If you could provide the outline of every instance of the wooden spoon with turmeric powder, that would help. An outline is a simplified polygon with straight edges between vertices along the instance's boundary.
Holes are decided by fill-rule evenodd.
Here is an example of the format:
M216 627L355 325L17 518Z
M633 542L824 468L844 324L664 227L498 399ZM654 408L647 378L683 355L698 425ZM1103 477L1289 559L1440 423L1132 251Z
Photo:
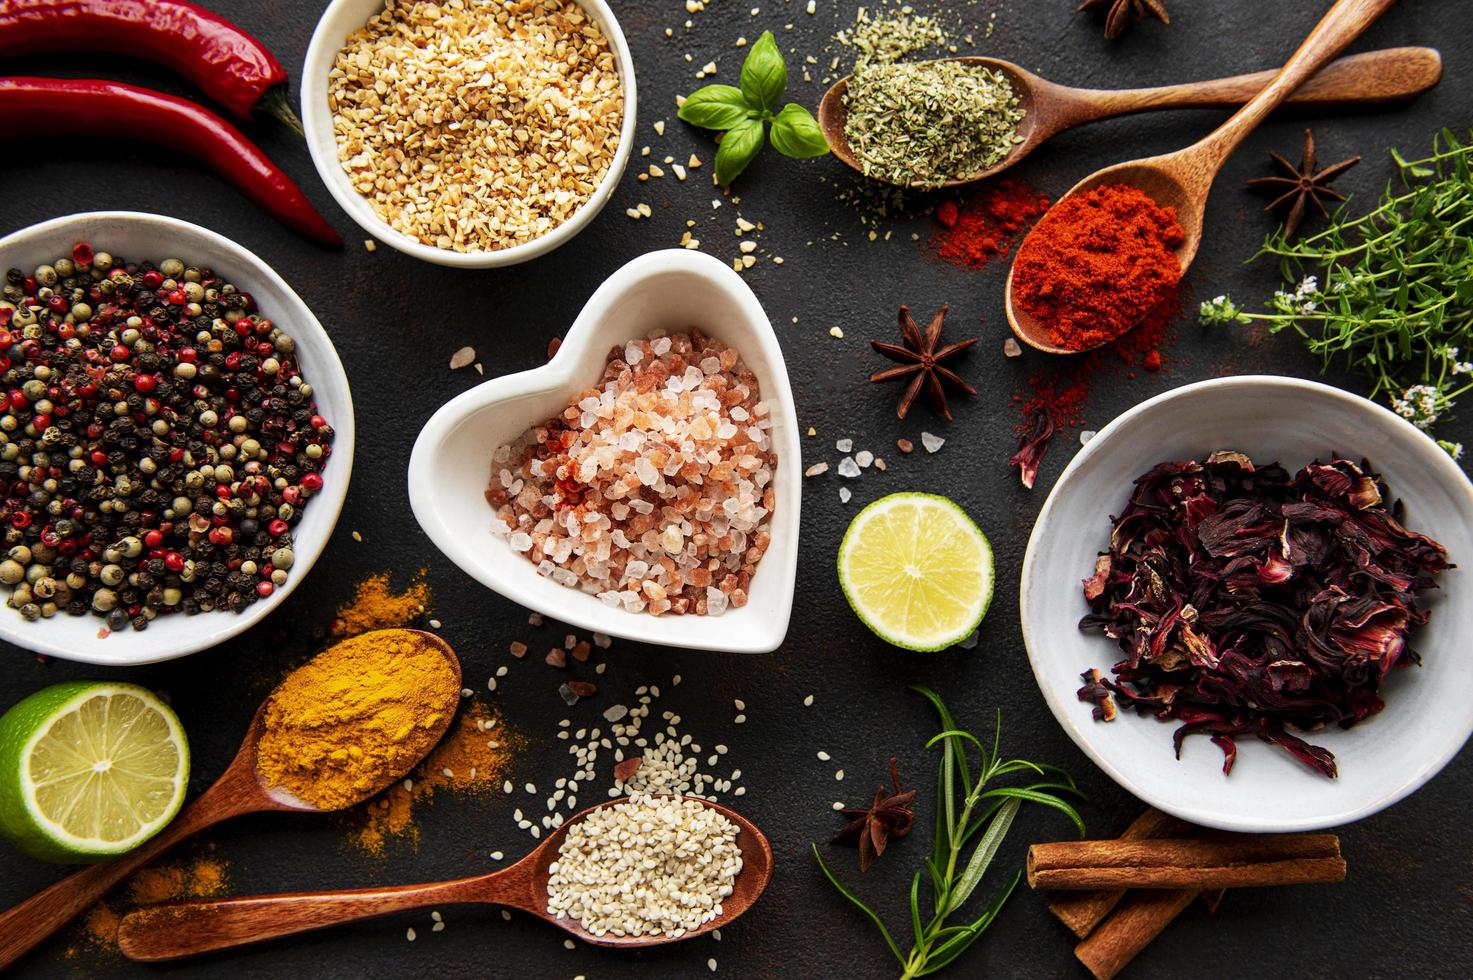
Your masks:
M106 893L149 862L187 838L222 821L246 814L270 811L326 812L345 808L368 799L403 777L436 746L453 721L462 690L461 666L452 648L440 637L418 630L387 628L336 643L287 676L255 714L241 747L223 774L160 833L132 853L70 875L0 915L0 972L101 899Z

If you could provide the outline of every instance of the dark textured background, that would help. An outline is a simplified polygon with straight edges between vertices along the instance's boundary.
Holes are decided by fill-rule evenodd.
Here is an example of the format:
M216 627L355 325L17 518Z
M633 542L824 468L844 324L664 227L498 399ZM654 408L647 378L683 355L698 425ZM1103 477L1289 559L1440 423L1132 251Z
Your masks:
M895 240L868 243L854 211L834 199L849 178L832 160L794 163L767 152L738 183L743 215L766 224L762 251L784 256L745 274L775 322L793 380L800 423L817 428L804 461L837 460L833 439L849 435L893 464L854 483L855 502L840 506L834 476L807 482L798 594L787 644L762 659L615 645L600 696L573 713L581 724L643 683L658 683L698 742L726 742L749 790L741 806L771 836L778 862L769 894L718 943L708 938L636 954L561 947L562 934L524 916L506 924L493 909L446 908L446 931L431 934L428 911L342 928L166 970L150 971L102 954L64 955L76 935L63 934L15 970L24 977L219 973L234 976L701 976L714 955L722 974L881 977L895 972L878 938L821 878L806 849L835 831L832 799L858 800L880 780L891 753L928 803L934 762L921 748L936 722L907 683L933 684L965 724L984 730L1000 705L1008 752L1069 766L1091 796L1083 812L1093 834L1116 833L1140 808L1072 747L1037 693L1016 626L1016 573L1037 507L1078 443L1071 435L1057 441L1031 494L1003 464L1013 448L1011 394L1044 361L1002 359L1004 262L965 272L926 255L931 219L892 223ZM138 146L11 142L0 156L0 232L73 211L120 208L168 213L231 235L272 264L302 295L334 337L354 386L360 438L354 486L327 554L285 607L245 637L186 660L131 672L43 662L12 648L0 680L0 709L47 684L70 678L125 677L168 692L192 738L196 792L224 767L256 705L283 671L313 650L333 611L365 573L428 567L436 614L478 691L498 664L512 664L496 703L530 743L511 776L547 784L567 769L553 669L505 654L516 638L546 650L565 631L529 628L525 612L474 583L435 552L409 515L403 470L416 432L433 409L478 379L445 367L452 350L474 344L491 376L535 367L601 279L634 255L675 244L689 217L708 250L735 256L730 204L713 221L706 180L636 182L637 154L613 203L578 239L553 254L511 270L458 272L418 263L385 247L372 254L317 181L304 147L278 126L252 132L351 241L343 254L323 252L280 227L199 165ZM1473 976L1473 854L1465 828L1473 793L1473 758L1466 751L1415 797L1341 832L1351 878L1341 885L1232 894L1214 919L1192 907L1135 964L1132 975ZM849 612L831 564L843 527L861 503L904 488L938 491L961 501L997 547L999 590L976 651L912 657L873 639ZM1006 57L1061 83L1127 87L1249 71L1280 64L1328 4L1171 2L1172 26L1146 24L1115 46L1102 42L1098 19L1072 15L1073 0L947 4L946 18L976 31L979 53ZM488 851L520 855L532 842L510 823L514 800L439 798L421 813L422 844L372 860L347 847L343 819L279 815L243 819L210 833L239 893L419 881L489 870ZM722 82L734 79L741 60L734 39L774 29L785 51L817 56L858 5L821 0L815 17L799 1L712 2L688 32L680 0L616 4L636 59L641 97L638 142L663 155L713 157L710 141L674 120L674 95L695 88L694 69L717 58ZM1473 37L1466 3L1425 1L1396 7L1355 46L1436 45L1446 56L1445 82L1408 109L1313 120L1326 161L1361 152L1367 159L1338 185L1368 203L1390 175L1389 146L1420 155L1438 126L1468 126L1473 83ZM894 309L906 302L922 313L952 303L951 334L984 337L962 370L982 390L947 428L920 410L905 424L894 420L892 395L863 381L879 362L864 340L892 335ZM1255 308L1277 284L1271 267L1242 265L1270 225L1242 181L1265 171L1268 147L1297 159L1302 123L1278 118L1261 128L1226 166L1207 210L1207 237L1186 284L1197 300L1228 291ZM1316 367L1293 340L1240 329L1211 334L1184 317L1162 373L1099 381L1087 412L1091 429L1143 398L1192 380L1250 371L1314 376ZM1015 173L1051 195L1120 157L1168 151L1208 132L1220 113L1173 113L1105 123L1061 136ZM1017 895L955 975L1079 977L1069 937L1031 893ZM213 0L270 44L295 77L322 2ZM904 932L901 897L929 835L918 831L858 884ZM38 59L6 70L116 76L194 96L182 81L134 62L89 58L73 65ZM8 851L0 861L0 904L18 901L62 873ZM1065 835L1062 819L1025 811L984 891L997 887L1028 841ZM939 455L900 457L892 443L928 428L949 439ZM822 89L793 72L789 96L814 105ZM634 224L622 212L641 200L656 206L655 219ZM834 849L834 864L855 883L854 853ZM731 698L745 698L749 723L733 728ZM1451 421L1441 434L1473 442L1473 428ZM995 10L996 34L983 41L982 27Z

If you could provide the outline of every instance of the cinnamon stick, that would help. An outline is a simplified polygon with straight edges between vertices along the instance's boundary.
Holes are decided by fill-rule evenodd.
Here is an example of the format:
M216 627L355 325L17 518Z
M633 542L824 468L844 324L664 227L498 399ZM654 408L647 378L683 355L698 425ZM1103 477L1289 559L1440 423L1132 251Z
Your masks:
M1199 889L1335 882L1344 880L1346 869L1335 835L1236 835L1197 839L1107 840L1037 844L1030 847L1026 864L1029 887L1059 889L1137 888L1144 889Z
M1075 948L1075 955L1097 980L1111 980L1197 897L1197 890L1175 890L1171 891L1142 891L1131 894L1115 911Z
M1083 939L1104 919L1126 893L1123 887L1059 892L1049 902L1048 909L1079 938ZM1193 825L1153 808L1148 808L1121 833L1120 840L1135 840L1167 837L1172 838L1185 837L1197 830Z

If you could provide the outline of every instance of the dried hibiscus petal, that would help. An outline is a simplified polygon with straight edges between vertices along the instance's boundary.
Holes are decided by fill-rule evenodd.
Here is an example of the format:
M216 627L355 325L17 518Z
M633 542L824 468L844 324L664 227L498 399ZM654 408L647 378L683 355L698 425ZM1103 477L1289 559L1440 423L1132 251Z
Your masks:
M1429 616L1419 597L1449 565L1442 545L1401 525L1399 501L1388 506L1389 492L1368 464L1332 457L1291 474L1276 463L1260 467L1242 453L1222 451L1203 459L1161 463L1139 478L1126 509L1114 520L1109 551L1101 555L1083 590L1090 612L1079 625L1113 638L1124 654L1108 678L1088 670L1078 698L1093 704L1096 720L1111 720L1117 702L1179 724L1173 736L1178 753L1187 735L1206 734L1224 753L1223 772L1230 772L1237 757L1237 738L1248 735L1278 746L1318 772L1334 777L1334 755L1286 730L1311 732L1330 725L1348 728L1385 707L1378 691L1393 667L1420 662L1408 638Z
M1036 411L1031 413L1026 421L1024 430L1020 436L1018 449L1009 461L1009 466L1019 467L1021 481L1024 488L1033 489L1038 468L1046 452L1056 428L1052 415L1045 411Z

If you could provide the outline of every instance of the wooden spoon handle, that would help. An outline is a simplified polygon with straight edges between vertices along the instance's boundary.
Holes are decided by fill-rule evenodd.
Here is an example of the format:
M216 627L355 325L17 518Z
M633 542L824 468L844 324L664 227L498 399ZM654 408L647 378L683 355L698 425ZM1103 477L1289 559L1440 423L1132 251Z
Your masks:
M1379 104L1411 98L1434 87L1442 79L1442 60L1436 48L1403 47L1360 53L1341 58L1324 67L1285 101L1297 107L1332 109ZM1163 109L1230 108L1245 104L1272 82L1279 72L1275 69L1232 77L1151 88L1124 90L1072 90L1079 103L1070 108L1071 123Z
M170 960L292 935L335 925L428 906L486 900L488 881L495 875L469 879L394 887L307 893L292 893L153 906L128 914L119 926L118 941L123 954L136 961Z
M1207 184L1225 159L1272 111L1352 42L1398 0L1337 0L1282 68L1276 77L1250 101L1213 133L1183 153L1182 157L1193 157L1207 170Z
M136 850L106 863L92 865L57 882L0 915L0 971L4 971L24 955L99 901L111 890L149 862L187 838L220 821L255 808L238 806L233 801L233 788L223 776L163 830Z

